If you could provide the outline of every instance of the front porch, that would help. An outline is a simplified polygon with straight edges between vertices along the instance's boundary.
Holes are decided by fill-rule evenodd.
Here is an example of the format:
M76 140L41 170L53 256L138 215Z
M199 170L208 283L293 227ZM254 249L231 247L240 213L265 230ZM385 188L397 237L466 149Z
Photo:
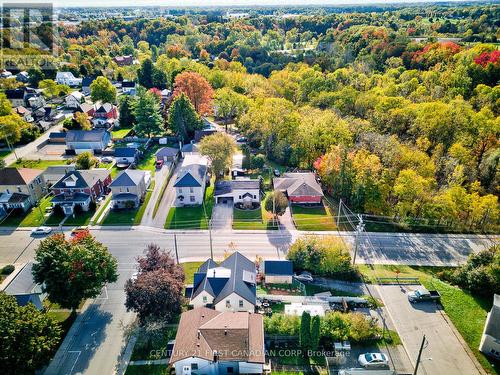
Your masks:
M121 194L114 195L112 196L111 201L111 207L114 209L129 209L136 208L140 205L140 200L138 196L134 194L130 193L119 193Z
M91 199L91 195L84 193L76 193L72 194L63 193L52 197L52 202L53 206L59 206L62 210L65 215L72 215L75 211L76 206L80 206L82 211L88 211L90 207Z
M17 193L7 193L5 192L0 195L0 204L6 211L14 209L21 209L25 212L32 206L29 194Z

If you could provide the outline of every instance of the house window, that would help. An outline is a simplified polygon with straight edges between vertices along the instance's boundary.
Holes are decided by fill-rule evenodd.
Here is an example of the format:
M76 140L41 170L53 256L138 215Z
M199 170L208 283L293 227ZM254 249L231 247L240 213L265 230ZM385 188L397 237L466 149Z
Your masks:
M20 189L22 188L18 186L17 189L17 190L19 193L23 190ZM31 189L32 187L32 185L30 184Z
M9 189L6 189L6 193L9 194L10 194L10 193Z
M198 370L198 364L196 363L191 363L191 370Z
M253 198L256 199L257 199L256 195L253 195Z
M227 372L228 374L232 374L234 370L233 367L227 367Z
M195 202L195 196L190 196L190 202Z
M182 193L182 188L178 188L178 192L181 193Z
M128 187L127 186L126 190L128 193L130 191Z
M231 306L230 300L226 300L226 308L230 308Z
M243 308L243 300L239 300L239 307L242 308Z
M194 188L192 187L190 187L190 193L194 193Z
M243 198L241 197L243 196L239 195L239 199Z
M203 299L203 303L207 303L207 296L203 296L202 301Z

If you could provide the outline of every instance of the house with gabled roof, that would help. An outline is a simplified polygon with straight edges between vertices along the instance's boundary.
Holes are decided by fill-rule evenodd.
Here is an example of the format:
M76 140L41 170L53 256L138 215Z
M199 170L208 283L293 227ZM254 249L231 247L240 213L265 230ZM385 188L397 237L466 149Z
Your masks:
M94 127L100 127L109 128L115 125L118 121L118 110L116 106L110 103L98 103L95 105L95 109L93 113L92 124L93 122Z
M254 311L256 300L256 268L254 263L240 253L236 251L220 263L216 263L213 259L209 259L202 264L194 275L190 304L194 307L212 307L218 311Z
M77 154L88 151L92 153L101 153L108 145L111 141L111 136L110 132L104 129L96 129L92 130L71 130L66 133L65 141L67 150L71 150L70 152Z
M274 189L283 192L287 196L290 203L303 204L320 204L324 195L320 185L316 179L316 175L312 172L294 172L292 173L284 173L281 177L273 178Z
M259 204L261 195L260 188L260 181L257 179L237 179L235 180L223 180L217 181L215 185L214 196L216 203L226 202L234 204L240 204L245 207L252 207L253 204Z
M83 77L82 82L82 93L85 95L90 95L90 86L95 79L95 77L89 76L85 77Z
M479 347L479 350L483 353L500 361L500 295L496 294L495 293L494 298L493 305L489 313L488 313L484 328Z
M115 209L132 208L137 208L145 197L147 189L151 180L151 176L149 171L128 169L123 171L114 179L110 185L110 188L112 193L111 204L111 208Z
M10 282L4 290L5 293L14 297L19 306L25 306L29 303L31 303L39 310L44 309L43 302L46 296L42 289L42 285L35 283L32 273L33 263L29 262L23 266L23 267Z
M73 214L75 207L78 206L84 211L88 211L90 207L91 202L96 202L98 197L108 192L111 181L110 171L106 169L93 169L91 170L74 170L69 172L53 185L51 189L54 194L51 202L55 206L60 206L66 215Z
M74 91L72 92L66 96L65 101L65 105L67 108L76 109L84 102L84 94L78 91Z
M178 173L174 186L176 195L175 202L175 206L196 205L200 205L203 203L205 190L207 183L208 161L206 158L200 155L188 155L183 161L183 163Z
M36 204L47 192L46 184L44 179L42 170L25 168L13 168L9 167L0 169L0 206L6 210L19 209L26 211L32 206Z
M205 374L209 375L224 374L262 374L264 370L265 354L263 316L255 313L241 312L221 312L201 307L182 313L169 363L175 368L175 373L181 375Z

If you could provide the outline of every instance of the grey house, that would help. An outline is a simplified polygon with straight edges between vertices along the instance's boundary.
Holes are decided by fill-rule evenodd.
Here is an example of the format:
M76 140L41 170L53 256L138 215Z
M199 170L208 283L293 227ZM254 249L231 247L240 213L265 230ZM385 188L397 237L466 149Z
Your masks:
M111 204L112 209L133 208L137 208L142 200L143 200L150 181L150 177L146 171L127 169L119 174L110 185L112 193Z
M178 157L179 153L179 149L171 147L163 147L157 151L155 155L157 161L163 160L165 162L171 162L175 161Z
M97 153L101 153L108 145L111 141L111 136L110 132L104 129L96 129L88 131L82 130L72 130L68 131L65 139L67 152L78 154L88 151L94 154Z
M5 293L15 297L19 306L24 306L32 302L39 311L43 308L43 301L45 297L45 293L43 293L41 285L34 282L32 272L33 263L31 262L26 264L5 289Z
M253 311L256 303L256 268L254 263L240 253L235 252L219 264L210 259L202 264L194 275L194 280L190 302L194 308L206 306L211 307L218 311Z

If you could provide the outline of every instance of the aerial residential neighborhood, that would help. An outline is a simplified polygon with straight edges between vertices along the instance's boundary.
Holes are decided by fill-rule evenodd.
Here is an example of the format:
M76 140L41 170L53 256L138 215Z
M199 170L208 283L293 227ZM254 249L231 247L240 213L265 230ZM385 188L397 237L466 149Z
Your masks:
M242 3L221 1L154 4L150 1L101 3L91 0L87 3L3 3L0 76L0 373L59 375L214 375L218 374L423 375L500 375L500 115L500 8L496 2L353 2L300 1L290 4L254 0Z

